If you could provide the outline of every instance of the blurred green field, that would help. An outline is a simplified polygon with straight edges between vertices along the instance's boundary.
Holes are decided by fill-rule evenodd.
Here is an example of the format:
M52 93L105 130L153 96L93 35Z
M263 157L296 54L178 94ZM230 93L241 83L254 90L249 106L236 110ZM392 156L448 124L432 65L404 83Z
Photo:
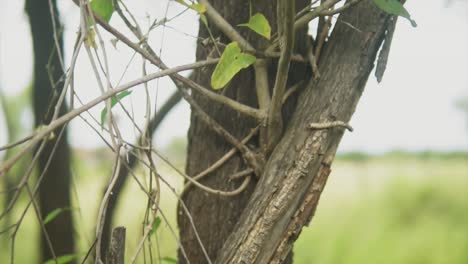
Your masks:
M339 156L332 167L332 173L310 226L304 229L294 249L294 259L297 264L317 263L321 264L358 263L436 263L459 264L468 263L468 153L443 154L430 152L413 154L395 152L379 156L370 156L358 153L350 153ZM76 154L73 197L76 231L81 258L92 242L99 199L110 171L105 162L85 155ZM133 180L127 186L114 225L127 226L127 261L132 256L141 235L146 204L145 196ZM164 215L170 224L163 223L152 240L154 257L175 257L177 245L173 233L177 233L175 225L175 201L172 191L165 187L161 196ZM37 244L39 232L34 211L30 210L19 231L15 246L15 263L38 263L38 253ZM0 263L9 263L11 239L3 233L0 237ZM161 175L180 191L182 179L166 166L159 166ZM145 173L142 169L137 174L145 185ZM22 199L18 208L24 209L27 199ZM19 217L21 210L15 210L15 218ZM141 256L138 263L144 263ZM4 223L0 222L0 227L4 228Z
M431 153L416 156L395 153L380 157L339 158L333 167L333 171L322 196L316 215L309 227L304 229L294 249L295 264L318 263L322 264L343 263L351 264L358 263L389 263L426 264L430 263L463 264L468 263L468 160L463 155L441 156Z

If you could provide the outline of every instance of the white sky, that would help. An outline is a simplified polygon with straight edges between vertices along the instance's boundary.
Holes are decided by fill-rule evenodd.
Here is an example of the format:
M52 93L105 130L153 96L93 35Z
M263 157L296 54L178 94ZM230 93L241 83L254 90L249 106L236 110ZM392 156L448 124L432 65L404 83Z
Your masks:
M419 25L413 29L407 20L399 19L385 76L382 83L378 85L372 75L357 110L351 122L356 132L346 134L340 147L340 151L359 151L380 152L394 149L417 150L468 150L468 127L466 115L455 107L455 102L460 98L468 95L468 1L454 1L447 7L444 1L421 1L411 0L405 5ZM31 81L32 61L31 41L27 18L23 11L24 1L0 0L0 87L8 96L15 96ZM198 24L196 14L188 12L170 23L171 28L166 28L162 38L162 28L151 33L150 41L158 51L163 38L162 58L172 66L193 62ZM189 107L184 101L168 117L155 137L158 145L166 145L173 137L185 137L189 124ZM79 58L76 73L76 89L85 102L100 94L84 49ZM69 62L79 20L77 9L69 1L59 1L61 14L65 24L65 57ZM133 53L119 43L116 49L106 40L106 49L109 55L112 84L117 84ZM164 17L166 1L133 0L128 2L130 9L134 10L145 29L149 23L146 15L150 14L151 19ZM73 146L90 148L103 145L97 135L80 120L72 122L70 139ZM139 124L144 120L144 90L137 86L125 104L133 111ZM159 105L174 89L170 81L162 79L150 83L150 90ZM136 56L123 79L122 83L141 77L141 58ZM136 131L123 125L127 120L116 110L124 135L129 139L134 137ZM4 144L6 140L4 120L0 114L0 144ZM175 2L169 6L169 18L182 9ZM101 105L90 111L99 120ZM111 21L112 25L119 27L120 21L114 17ZM26 115L24 122L32 123L32 118ZM156 68L148 67L148 72L154 72Z

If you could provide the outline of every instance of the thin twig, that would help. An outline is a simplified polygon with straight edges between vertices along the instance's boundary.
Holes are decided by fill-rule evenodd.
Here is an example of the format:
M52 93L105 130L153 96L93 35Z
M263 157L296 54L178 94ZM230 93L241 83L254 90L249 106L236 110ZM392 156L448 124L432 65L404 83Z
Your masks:
M15 142L8 144L5 145L0 147L0 151L4 151L22 144L32 139L34 135L34 134L30 135L29 135Z
M200 181L200 180L214 171L220 167L232 157L237 152L237 148L233 148L230 150L218 160L212 164L206 169L196 175L191 178L196 181ZM260 128L258 125L256 128L252 129L252 130L241 142L246 145L248 141L257 133ZM185 185L181 194L181 196L193 185L190 181L185 184Z
M234 174L229 177L229 180L235 180L240 179L252 174L253 172L254 171L250 168L244 170Z
M26 189L29 197L32 204L39 223L39 225L42 231L45 238L48 249L49 249L53 259L57 262L57 257L48 233L45 227L41 213L39 207L35 201L33 193L32 193L28 183L26 183Z
M312 56L314 57L316 61L316 66L320 57L321 51L327 37L328 37L330 29L332 25L331 24L332 17L331 16L327 18L321 16L323 22L320 29L317 39L314 52Z
M334 9L329 10L325 10L320 13L320 16L332 16L332 15L340 13L346 10L355 5L361 1L363 0L351 0L349 1L341 7Z
M282 104L285 104L288 98L293 94L299 90L304 86L304 81L299 81L299 82L295 84L286 90L286 91L282 99Z
M308 128L316 130L327 129L337 127L341 127L347 129L351 132L353 131L353 129L349 124L342 121L330 121L332 122L314 123L310 123L308 126Z
M269 82L268 77L268 61L265 59L257 59L254 65L255 77L255 84L257 99L260 111L261 111L267 114L268 110L271 105L271 99ZM264 150L267 148L267 128L266 124L262 124L262 128L260 129L259 144L260 148Z
M290 67L291 57L294 47L294 40L295 36L294 31L295 1L283 0L279 0L277 8L278 26L278 33L281 51L281 56L278 63L278 67L270 106L268 110L267 141L266 151L269 152L272 150L279 140L283 130L282 109L282 100L285 92L289 68Z
M148 81L169 75L179 71L185 71L185 70L197 68L216 63L217 59L208 60L175 67L150 74L106 92L82 106L72 110L66 114L61 116L47 125L37 129L32 138L25 147L16 154L16 155L4 162L0 168L0 177L4 175L21 157L41 140L46 137L58 127L71 120L78 115L86 111L92 107L113 96L121 92Z
M208 193L221 196L231 196L239 194L239 190L241 190L245 189L244 184L244 183L240 186L243 188L240 188L240 187L233 191L223 191L215 189L212 188L202 184L195 180L191 177L181 171L171 164L164 156L160 155L160 153L155 150L153 150L154 155L155 154L169 165L173 169L180 175L187 180L197 187Z

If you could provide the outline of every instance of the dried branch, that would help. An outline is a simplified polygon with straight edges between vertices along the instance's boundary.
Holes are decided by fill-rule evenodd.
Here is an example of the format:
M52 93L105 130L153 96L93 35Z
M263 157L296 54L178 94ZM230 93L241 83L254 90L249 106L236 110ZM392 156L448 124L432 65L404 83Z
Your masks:
M351 133L353 130L353 128L348 124L342 121L334 121L330 122L314 123L310 123L308 126L308 128L318 130L323 129L327 129L336 127L340 127L348 129Z
M27 142L33 138L34 134L33 134L25 137L16 141L17 142L10 143L0 147L0 151L4 151L15 147L24 143Z
M327 18L323 17L319 17L322 19L321 27L318 29L319 31L315 45L315 49L313 52L312 56L314 57L315 61L315 65L317 65L320 58L321 51L326 39L328 36L332 25L331 24L331 16Z
M278 22L278 35L280 43L281 55L278 65L273 93L270 106L268 110L267 141L266 149L267 153L272 150L279 140L283 131L282 108L282 100L285 92L291 58L294 47L294 40L295 36L293 26L294 26L295 8L295 1L283 0L278 0L277 10Z
M230 150L218 160L212 164L209 167L198 174L192 177L193 180L198 181L200 180L214 171L220 167L226 162L237 152L237 148L233 148ZM241 141L243 144L247 144L250 139L257 133L260 128L261 127L256 127L255 129L251 129L253 130ZM192 185L190 181L186 183L180 196L184 196L182 195L189 190Z
M180 175L185 179L197 187L208 193L221 196L233 196L237 195L243 191L247 187L249 182L250 182L250 179L246 180L236 189L232 191L223 191L211 188L198 182L198 181L184 173L174 166L164 157L158 152L155 150L153 150L154 155L155 154L164 161L173 169ZM246 177L249 178L251 177ZM183 195L178 195L181 196Z
M218 59L209 59L211 60L202 61L179 66L153 73L115 88L106 92L82 106L74 109L56 119L49 124L37 129L32 138L26 145L24 148L11 158L4 162L0 168L0 177L10 170L12 165L13 165L29 150L43 139L48 137L55 129L96 105L112 97L121 92L129 89L140 84L178 72L202 67L216 63Z
M299 81L299 82L295 84L286 90L286 91L282 99L282 104L285 104L289 97L296 92L301 89L305 86L306 86L306 83L303 81Z
M268 76L268 64L267 60L263 59L257 59L254 65L255 75L255 84L257 99L260 111L264 112L266 115L268 112L268 110L271 104L271 99L269 83ZM266 124L262 124L260 131L259 141L259 145L263 152L266 152L267 144L267 129Z

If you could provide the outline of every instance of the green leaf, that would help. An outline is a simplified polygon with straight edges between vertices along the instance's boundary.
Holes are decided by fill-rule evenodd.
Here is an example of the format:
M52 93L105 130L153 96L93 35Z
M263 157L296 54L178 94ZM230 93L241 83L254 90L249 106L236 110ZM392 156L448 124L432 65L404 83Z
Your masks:
M70 208L57 208L55 209L49 213L48 213L46 217L44 218L43 223L45 225L55 219L58 215L64 211L68 210Z
M78 258L78 256L73 254L68 254L70 255L65 255L57 257L55 261L55 259L51 259L43 263L46 264L66 264L71 262Z
M373 0L374 3L382 10L390 14L400 16L405 18L408 19L413 27L417 27L417 23L413 20L412 20L410 15L408 11L404 8L403 4L397 0Z
M127 90L120 93L115 96L111 97L111 108L113 107L121 100L132 93L132 92ZM105 122L107 113L107 107L104 107L101 111L101 125L102 127Z
M109 22L114 11L114 9L113 0L92 0L90 3L91 8L94 13L107 22Z
M202 14L206 12L206 6L200 3L196 3L188 4L183 0L174 0L177 2L195 11L200 14Z
M153 223L152 229L151 230L149 234L149 236L153 235L158 229L161 223L161 221L160 217L156 217Z
M219 89L225 86L240 70L248 67L256 61L256 58L250 54L242 53L239 47L237 42L233 42L228 44L225 49L211 77L211 85L213 89Z
M202 4L198 3L194 3L189 6L189 7L197 12L197 13L202 14L206 12L206 6Z
M271 36L271 29L270 25L268 21L264 15L260 13L257 13L250 18L248 23L240 24L239 26L247 27L269 40Z
M162 260L170 263L177 263L177 259L169 257L165 257L163 258L162 259Z

